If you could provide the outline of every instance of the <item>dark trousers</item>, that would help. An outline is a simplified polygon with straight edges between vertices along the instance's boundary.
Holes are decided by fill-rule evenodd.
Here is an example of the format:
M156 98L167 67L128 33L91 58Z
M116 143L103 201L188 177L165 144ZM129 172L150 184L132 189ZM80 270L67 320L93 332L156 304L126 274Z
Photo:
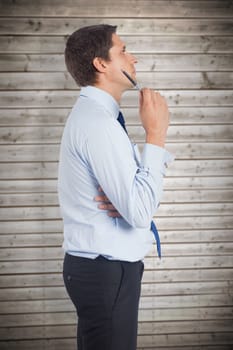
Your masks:
M66 254L64 261L64 267L63 276L65 285L68 293L72 301L76 308L78 317L77 342L78 350L136 350L137 342L138 306L140 297L141 281L144 266L141 261L135 262L112 261L100 256L94 260L80 257L76 257Z

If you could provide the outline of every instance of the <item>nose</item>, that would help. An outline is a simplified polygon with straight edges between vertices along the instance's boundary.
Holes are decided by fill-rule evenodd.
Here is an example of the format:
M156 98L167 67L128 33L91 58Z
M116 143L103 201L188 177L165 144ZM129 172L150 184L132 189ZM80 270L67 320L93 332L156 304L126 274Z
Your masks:
M130 54L130 58L132 63L136 64L138 62L136 58L133 54Z

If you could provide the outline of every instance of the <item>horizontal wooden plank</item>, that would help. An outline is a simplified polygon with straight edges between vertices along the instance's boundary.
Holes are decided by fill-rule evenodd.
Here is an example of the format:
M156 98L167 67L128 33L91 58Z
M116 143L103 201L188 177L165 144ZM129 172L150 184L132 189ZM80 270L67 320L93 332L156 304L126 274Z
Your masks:
M138 334L152 334L156 331L156 334L165 334L163 333L172 334L181 333L181 328L183 333L193 332L190 330L195 330L194 332L198 332L198 329L203 329L203 332L208 332L213 325L218 325L218 331L224 331L222 327L226 326L225 331L228 331L232 324L230 319L219 317L216 321L209 319L201 318L201 317L194 320L184 320L186 321L178 320L168 320L155 319L148 322L144 322L139 320L138 324L139 328ZM3 323L0 329L1 334L10 334L12 335L19 330L18 325L21 324L22 334L24 333L26 338L27 331L32 327L36 327L39 329L40 326L48 327L48 333L50 328L54 326L55 321L57 327L60 328L64 325L68 325L71 326L76 325L76 316L74 312L61 313L57 312L57 319L54 313L49 314L45 313L18 315L1 315ZM10 333L7 333L5 327L8 327ZM15 331L9 327L16 327ZM147 310L142 311L147 314ZM18 335L19 339L20 335Z
M233 132L233 124L229 125L224 125L201 125L185 125L181 126L177 125L170 125L168 130L167 139L167 144L171 142L175 143L176 142L188 143L197 142L230 142L233 140L232 136ZM41 126L21 126L16 127L0 127L0 144L42 144L44 143L49 144L60 143L64 127L62 126L49 126L45 127ZM145 131L142 126L132 126L134 125L128 127L129 138L136 143L145 142ZM56 156L52 161L57 160L58 156ZM232 147L232 145L227 145L226 147ZM97 125L95 130L98 130ZM174 144L174 151L176 147ZM189 149L192 146L188 146Z
M71 108L79 95L79 89L75 91L37 91L36 93L33 91L0 91L0 102L1 108L50 108ZM206 107L225 106L223 107L233 106L233 91L227 90L193 90L189 91L185 90L160 90L160 92L167 100L169 107L202 107L200 108ZM138 92L134 90L131 90L126 92L123 96L121 104L122 108L138 106Z
M176 160L167 170L167 176L180 176L184 177L195 176L232 176L233 162L230 158L229 160ZM18 163L1 163L1 169L0 178L1 180L22 179L56 179L58 172L58 162L20 162Z
M229 320L226 322L232 322L232 311L230 307L213 308L204 307L200 308L164 309L150 309L152 310L144 309L139 309L139 322L163 322L186 321L200 320L204 321L213 320L222 320L220 321ZM64 312L48 312L50 313L42 312L38 313L16 314L1 315L2 323L5 327L9 327L16 326L20 324L21 327L29 325L29 326L38 325L51 325L55 324L60 325L71 324L75 324L76 320L76 314L73 310L69 312L68 310ZM70 308L74 308L70 300L69 301Z
M216 243L210 242L212 243L195 243L187 244L189 243L169 244L163 244L162 250L164 259L171 257L183 257L187 256L191 257L202 256L217 256L216 259L217 261L218 257L228 256L233 253L233 242L224 242ZM52 246L44 247L40 247L6 248L8 249L2 248L0 250L0 261L4 261L33 260L43 260L62 259L63 253L61 243L56 247ZM233 266L233 256L231 260Z
M59 339L63 338L67 339L69 337L74 337L76 332L76 328L77 328L75 324L70 324L70 325L42 326L32 326L22 327L0 328L0 348L1 346L1 342L5 340L18 340L16 341L22 340L29 339L33 342L33 339L55 338L59 338ZM225 321L226 327L228 322Z
M222 220L221 217L231 216L233 208L233 202L229 203L216 203L208 202L206 203L200 201L196 203L161 203L159 208L155 215L155 219L158 220L161 218L166 218L168 222L173 220L173 216L177 219L182 219L185 221L189 218L191 222L197 217L208 217L210 222L210 227L212 227L211 222L213 216L217 216L220 224ZM58 219L61 217L60 208L58 205L53 205L49 206L46 202L43 206L27 207L28 206L12 207L1 207L1 220L7 221L28 220L44 220ZM233 226L233 219L232 224Z
M152 89L189 89L233 89L233 72L138 72L137 79L139 83ZM77 86L72 77L66 72L12 72L0 73L0 90L39 90L37 89L46 90L74 90Z
M57 178L58 170L58 163L56 162L42 162L36 163L38 162L33 162L31 163L1 163L1 169L0 178L3 179L12 179L16 178L21 179L19 178L26 179L34 178L37 179L48 178L52 179Z
M215 177L214 175L210 177L195 177L197 176L183 177L182 176L175 178L177 177L172 177L166 176L164 179L164 189L177 189L175 190L182 189L192 188L195 189L214 189L212 188L219 189L223 189L226 187L231 190L232 186L233 180L231 176ZM0 189L1 187L1 180L0 182Z
M196 244L180 243L178 245L174 243L172 244L168 244L164 243L162 249L163 254L164 258L172 256L174 257L181 256L206 256L204 255L213 256L213 255L220 256L229 255L233 253L233 242L213 242L208 243L194 243ZM41 247L39 253L37 248L18 248L16 249L8 248L6 254L2 254L1 260L5 258L5 259L9 261L13 260L42 259L50 259L64 256L63 255L63 251L61 249L62 240L58 246L59 247ZM25 250L25 255L23 255L23 250ZM232 266L233 264L233 258L232 260Z
M229 142L216 142L182 143L171 142L167 141L165 145L166 149L173 154L175 154L176 159L225 159L229 159L233 157L233 143ZM46 144L45 145L41 144L13 144L1 145L0 162L7 162L46 161L59 161L59 156L60 144ZM143 144L139 144L140 151L143 147ZM132 128L128 128L129 130Z
M6 221L6 222L2 221L1 224L1 233L6 234L12 233L16 232L16 226L17 228L17 233L39 233L43 232L50 233L61 233L62 231L62 221L61 219L55 220L45 220L45 219L42 221L19 221L16 223Z
M232 218L229 216L221 216L217 217L213 216L209 217L204 216L196 217L156 217L155 219L157 227L160 231L165 230L173 230L175 226L177 230L208 230L215 229L219 230L224 229L232 229ZM25 220L26 219L19 221L1 221L1 231L3 234L28 233L53 233L62 232L62 224L61 220L47 220L44 218L39 221L33 220L35 221Z
M231 2L225 0L221 1L214 0L210 1L183 1L183 0L172 2L157 0L148 0L150 1L141 0L136 2L132 0L127 1L121 0L117 3L111 3L111 6L106 6L106 1L102 0L98 1L98 7L94 0L89 0L87 7L85 0L79 0L79 7L74 0L67 0L65 5L61 0L56 0L48 4L46 0L40 0L40 3L36 4L32 4L30 0L21 0L20 2L12 3L10 7L8 0L3 0L0 4L0 9L2 16L32 16L55 17L94 17L98 16L105 17L174 17L183 17L187 18L192 17L231 17L232 13L232 6Z
M198 256L191 257L187 256L173 257L166 257L166 259L155 259L155 255L147 258L147 268L149 269L163 268L161 269L171 268L171 266L167 267L171 262L172 260L173 262L173 268L175 265L176 269L182 269L191 268L195 266L197 268L203 268L207 267L207 265L210 267L214 267L218 266L219 268L228 266L228 267L232 268L233 260L233 256L217 256L213 257L203 256L198 257ZM205 254L207 253L205 250ZM183 261L183 266L182 264Z
M161 322L163 323L156 322L152 322L148 323L144 322L139 322L138 327L138 335L153 334L164 334L165 329L167 334L174 334L182 332L183 333L196 333L201 329L203 334L204 333L210 332L216 329L220 332L231 332L231 320L208 321L204 321L203 320L190 322L188 321ZM68 325L44 326L32 326L22 327L0 328L0 336L1 340L30 339L55 338L62 338L73 337L76 332L76 323Z
M195 299L200 295L208 295L206 299L208 305L208 300L211 300L211 294L221 294L224 299L226 303L232 304L232 299L233 285L230 281L218 282L202 282L204 283L197 282L173 283L146 283L146 275L144 275L142 282L142 292L141 292L143 304L141 307L144 307L144 302L150 309L150 298L147 296L154 296L154 303L157 301L157 296L171 296L171 303L174 296L178 296L182 299L183 296L188 295L195 295ZM151 302L151 307L153 304L153 302ZM17 299L15 294L14 298Z
M53 273L43 273L31 274L25 273L25 271L21 274L14 274L16 275L7 274L1 275L0 284L0 285L3 290L6 288L26 288L24 289L33 288L59 287L64 286L64 283L61 271L59 270L60 266L61 266L59 262L59 268L58 267L59 272ZM220 275L225 277L228 276L228 270L227 270Z
M107 19L102 17L90 18L61 18L32 17L28 18L1 18L0 34L2 35L68 35L81 27L98 24L109 24L118 26L117 31L119 35L146 35L183 35L185 31L185 35L232 35L233 31L233 22L232 18L217 18L213 19L207 18L190 19L184 18L181 19L177 18L156 19L152 18L136 18L132 20L121 18L113 19L115 18Z
M12 222L9 225L9 221L2 221L1 224L1 234L13 234L17 232L18 234L23 233L40 233L44 232L49 233L61 233L63 229L62 219L56 220L45 220L41 221L18 221Z
M26 340L14 341L16 340L8 341L2 341L0 344L2 350L31 350L33 346L34 350L48 349L55 350L62 350L64 349L69 350L73 350L76 345L76 340L74 336L73 338L57 339L35 340ZM232 345L222 344L215 345L213 342L206 344L206 340L203 346L205 350L231 350ZM142 345L142 348L140 345L136 348L139 350L150 350L161 349L161 345L159 345L162 339L156 339L157 342L151 347L146 346L146 347ZM178 350L182 349L183 350L196 350L197 345L191 346L193 345L176 345L173 338L172 340L174 344L172 348ZM163 344L163 350L171 350L171 346L169 345L167 346ZM201 346L200 341L198 346Z
M216 230L213 229L209 230L204 230L200 231L196 230L186 230L182 231L178 230L164 231L160 231L160 237L162 243L184 243L215 242L231 242L233 241L231 229L225 230ZM63 233L47 233L21 234L16 232L15 234L1 234L0 246L1 248L26 247L30 247L35 246L39 247L47 246L45 247L54 246L61 246L63 239Z
M70 108L57 108L45 109L35 108L31 109L27 108L25 109L0 109L0 126L18 126L23 125L27 126L32 125L36 126L37 125L45 126L54 125L52 126L59 125L64 125L66 121L71 110ZM229 118L225 115L229 113L228 108L231 109L231 107L223 108L221 107L219 111L221 110L224 120L224 115L227 119ZM138 111L136 115L136 108L135 111L135 120L138 115ZM226 114L224 111L226 108ZM215 110L215 108L212 109Z
M164 244L162 249L164 258L172 256L176 257L179 256L198 256L227 255L232 254L233 250L233 242L217 242L215 243L200 243L190 244L186 243L172 244ZM63 254L61 247L61 241L58 247L50 246L52 247L42 247L36 248L32 247L16 248L1 249L1 261L28 260L36 260L47 259L49 260L58 258L62 258ZM153 257L154 253L151 253Z
M155 54L146 53L148 54L138 53L136 59L137 57L137 71L169 71L173 70L178 71L232 71L232 54L210 54L206 53L193 55L188 53L182 54L183 53L173 54ZM50 69L49 68L52 64L45 62L44 65L41 61L39 68L34 70L41 70L45 71ZM29 70L34 61L37 56L31 58L32 64L28 61L24 64ZM64 63L60 62L60 67L57 71L61 70L64 71ZM10 61L15 59L15 55L10 55ZM59 56L64 62L64 56ZM50 70L51 72L56 66L52 69L52 66ZM44 67L46 63L47 63L47 67ZM11 62L7 63L11 65ZM1 63L4 64L4 61Z
M62 270L63 262L62 260L52 261L32 261L28 260L30 261L25 261L3 262L0 266L0 274L8 275L9 274L22 274L26 273L33 274L41 273L43 274L58 273L58 271L61 275ZM21 278L22 280L22 275Z
M212 333L208 334L201 334L177 335L171 335L167 337L166 335L138 336L138 347L142 346L146 349L148 347L153 347L159 349L158 344L168 346L185 346L190 345L195 346L199 346L203 345L204 346L214 344L233 344L233 333L220 333L216 332L213 340Z
M34 261L37 260L44 260L62 259L63 255L63 251L61 246L57 247L39 247L37 248L33 247L19 248L15 248L1 249L0 259L3 263L4 265L4 261L28 260Z
M40 126L36 127L29 127L23 126L25 127L14 127L10 128L0 127L0 136L1 144L6 143L32 143L34 139L34 143L42 142L49 143L56 143L60 142L63 130L63 126L57 126L45 128Z
M183 34L178 36L170 35L157 35L155 36L151 35L139 36L121 35L122 40L126 43L128 51L134 54L147 53L193 53L197 54L204 53L213 53L211 54L220 53L222 54L227 53L232 53L233 36L223 35L218 36L204 35L187 35ZM34 53L41 54L63 54L68 36L48 36L50 35L43 36L7 35L5 36L0 36L0 53L12 53L23 54L21 53L30 54Z
M184 257L185 256L206 256L204 255L210 256L214 255L218 256L223 255L229 255L233 253L233 242L219 243L215 242L217 243L190 243L192 244L184 243L178 243L180 244L173 243L169 244L163 243L162 246L162 254L164 258L172 256L177 257L175 256L179 256L179 252L180 252L180 256ZM152 256L157 253L152 251L150 254L151 258ZM232 266L233 264L233 258L232 260ZM155 248L154 251L156 250Z
M174 267L168 270L157 269L153 270L147 268L147 256L144 260L145 267L143 277L143 284L146 283L153 287L154 293L157 289L159 294L161 291L161 285L164 286L164 292L170 288L175 291L177 284L177 288L181 290L183 282L183 286L188 286L188 283L195 283L196 286L199 286L198 292L204 294L211 284L209 282L216 285L216 293L223 286L225 293L226 283L230 289L233 272L233 268L217 268L219 267L211 268L191 269L183 270L185 269L176 270ZM9 274L2 274L0 281L1 288L20 288L24 287L29 288L62 287L64 286L61 270L61 263L56 262L57 264L57 272L41 273L37 269L35 274L31 274L27 269L31 262L26 261L21 264L21 272L17 271L9 270ZM12 263L12 268L17 264L17 262ZM49 261L48 265L54 263ZM197 293L197 288L195 288L195 292Z
M167 297L182 295L194 295L197 301L197 296L202 295L207 295L207 302L211 301L215 294L219 294L223 296L226 303L230 303L230 296L233 291L233 283L226 281L203 282L167 283L146 283L146 277L143 277L142 284L142 289L141 293L144 305L150 305L150 300L149 296L169 296ZM25 288L25 286L20 288L2 288L0 291L0 301L17 301L22 300L26 301L31 300L41 300L48 299L46 300L59 299L67 299L67 293L63 284L62 286L46 287L29 287ZM151 306L154 304L151 301ZM175 299L174 301L174 307L175 305Z
M57 193L53 193L35 194L31 193L33 194L10 194L12 195L6 194L1 194L0 201L0 206L29 206L33 206L37 205L41 206L46 204L47 202L47 205L58 205L58 195Z
M171 142L167 141L165 144L165 148L170 152L175 155L175 160L182 159L224 159L224 158L228 159L232 158L233 154L233 143L229 142L208 142L208 137L206 136L207 141L205 144L203 136L203 142L196 143L191 141L191 139L194 135L190 138L191 143L181 143ZM10 157L7 159L10 160ZM213 126L209 126L210 128ZM192 128L192 126L189 127Z
M164 334L166 331L166 334L187 333L196 333L200 332L200 330L204 333L210 332L214 330L218 330L218 332L231 332L232 328L232 324L231 320L194 320L191 322L187 321L161 322L163 323L157 322L152 322L148 323L144 322L138 322L138 335L149 334Z
M218 216L220 217L213 216L209 217L204 216L190 217L168 217L155 217L156 224L159 230L173 230L175 226L176 230L195 230L228 229L232 229L232 216ZM1 221L1 234L30 233L58 233L62 232L62 223L61 219L46 220L43 216L42 220L34 221L27 220L23 216L20 221Z
M174 190L170 191L165 189L161 202L160 202L162 207L164 204L181 203L197 203L201 204L203 201L204 203L213 202L214 204L219 203L233 202L233 190L229 188L230 189L226 189L214 190L216 189L208 190L203 189L201 190ZM57 192L53 193L29 193L1 194L0 199L0 207L13 207L42 206L59 205L58 196ZM219 209L221 209L221 205L219 205ZM160 213L160 208L159 210L157 213ZM227 206L226 209L227 212Z
M28 126L49 126L64 125L71 109L65 108L37 109L24 108L20 109L0 109L0 126L21 126L23 125ZM233 124L232 115L233 111L233 107L217 107L219 106L211 107L174 107L169 106L170 118L170 125L174 125L213 124ZM121 108L125 118L127 126L132 125L141 125L138 108L125 107Z
M199 216L194 217L187 217L183 216L179 217L166 217L168 216L162 217L163 216L157 217L155 215L154 219L159 230L168 229L172 230L175 226L178 230L191 229L189 230L196 229L203 229L201 230L210 229L232 229L233 227L232 216L210 216Z
M232 137L233 125L211 125L211 127L208 125L192 125L194 126L185 125L181 126L177 125L170 125L168 129L167 138L166 137L167 143L172 142L213 142L217 142L226 141L231 142L233 139ZM145 132L142 126L130 126L128 129L129 137L137 143L141 142L145 142ZM176 145L173 149L175 150ZM17 140L14 141L17 142Z
M1 350L31 350L32 348L35 350L47 349L56 350L72 350L76 347L77 342L75 338L68 339L70 338L58 339L54 338L56 339L52 339L32 340L33 339L27 340L14 340L0 341L0 344Z
M164 177L164 190L192 190L223 190L227 189L232 190L233 188L233 180L232 176L221 176L217 177L213 176L209 177L197 177L195 176L185 177L179 176L181 177ZM18 180L11 179L11 180L5 179L7 180L0 180L0 194L9 193L38 193L57 192L57 179L30 179L26 180L22 179Z
M5 288L0 290L0 301L4 302L9 301L18 301L22 300L27 301L31 300L32 301L48 299L48 300L53 299L67 299L67 293L65 289L64 285L62 286L48 287L44 287L24 288L26 287L21 288L7 289Z
M35 246L39 247L47 246L45 247L61 246L63 239L63 234L61 233L49 233L45 234L22 234L16 235L18 234L12 235L1 235L0 247L4 248L15 247L28 247Z
M173 256L164 258L160 261L157 257L153 251L153 255L147 257L146 262L146 268L155 270L166 269L175 269L177 270L182 269L182 274L184 270L215 268L223 269L227 268L231 268L231 277L232 275L232 264L233 266L232 256L223 255L213 256ZM50 273L61 272L63 263L62 259L58 260L38 260L31 259L27 260L4 261L0 266L0 273L3 274L14 274L14 275L26 273ZM194 278L190 276L189 280ZM58 259L58 255L54 258Z
M199 319L199 320L230 319L232 320L232 308L228 307L214 308L203 307L201 308L194 308L188 309L190 308L176 309L155 309L147 310L149 309L144 310L140 309L139 312L139 321L157 321L190 320L195 320Z
M138 336L138 347L143 346L144 348L157 346L155 348L159 349L158 344L168 346L185 346L190 345L195 346L216 344L233 344L233 333L220 333L216 332L213 340L212 333L208 334L193 334L185 335L187 334L181 335L170 335L167 337L166 335Z
M171 140L166 142L165 146L168 151L175 155L175 160L182 159L186 160L191 159L231 159L233 154L233 144L229 142L197 142L188 143L182 142L178 143ZM28 143L29 144L6 144L8 145L1 144L0 162L40 162L59 161L59 156L60 144L39 144L37 143L33 145ZM6 131L4 134L4 141L8 136L13 142L13 135L9 132L10 136ZM143 142L138 145L141 152L143 148ZM137 136L137 132L134 132L134 128L128 128L131 133L133 129L134 134ZM207 127L203 127L204 131L209 129ZM8 127L4 130L10 130ZM34 134L37 134L34 128ZM142 139L143 135L138 137ZM191 132L194 130L190 128ZM169 137L172 137L171 133ZM227 127L225 127L226 131ZM222 131L223 135L224 131Z
M51 300L35 301L37 300L31 301L17 301L17 303L13 302L0 302L0 307L1 305L0 311L1 309L0 314L22 314L46 312L52 313L55 312L70 312L74 311L74 306L69 299L62 299L58 300Z
M66 108L36 109L27 109L0 109L0 125L3 126L53 126L64 125L71 110ZM169 107L170 117L171 120L170 125L192 125L209 124L207 125L216 124L233 124L232 115L233 111L233 107L219 107L205 107L201 108L195 107ZM141 125L138 108L125 108L121 108L126 120L127 126L134 125Z
M179 311L182 313L182 310L186 308L193 308L197 309L204 308L217 308L232 307L232 298L227 295L222 294L210 295L199 295L185 295L179 296L173 295L172 298L168 296L145 297L141 296L139 306L141 310L152 310L169 309ZM25 301L21 300L13 301L0 301L0 314L21 314L45 312L45 313L50 312L69 312L74 311L74 306L71 302L67 295L66 298L62 299L38 300L29 300Z
M216 176L221 174L222 175L230 175L232 174L231 165L231 160L177 160L167 169L167 176L192 176L192 174L198 176L204 175L205 176ZM220 168L221 166L221 172L220 170L219 166Z
M149 54L137 53L137 71L169 71L173 70L178 71L232 71L232 54L210 54L206 53L202 54L195 54L195 55L186 53L184 54ZM10 54L0 53L0 72L8 71L21 72L30 72L34 71L41 72L62 72L66 71L64 56L64 54Z
M164 243L173 243L177 242L183 243L188 242L186 243L197 242L226 242L230 241L231 242L233 238L232 235L232 231L231 229L227 230L220 230L222 229L217 230L213 229L209 230L200 230L200 231L193 229L189 231L187 230L182 231L172 229L174 230L162 230L160 231L161 241Z
M2 350L31 350L33 346L34 350L48 349L55 350L62 350L64 349L69 350L73 350L76 345L76 341L75 336L74 338L56 339L30 340L14 341L16 340L8 341L2 341L0 344ZM218 345L214 345L217 344L212 342L207 343L206 340L203 344L199 342L198 346L204 346L204 350L231 350L232 345L229 345L229 342L224 344L220 344L218 340ZM196 350L197 344L193 346L191 345L193 344L185 345L186 344L178 345L174 339L169 340L175 345L171 347L177 350ZM161 339L156 339L152 347L145 346L139 344L137 348L139 350L150 350L161 349ZM167 346L163 343L163 350L172 350L170 345Z
M168 203L182 203L187 202L185 203L192 202L192 203L199 202L199 203L203 202L207 203L208 202L213 202L217 203L224 202L232 202L233 196L233 190L229 189L224 190L222 189L218 191L215 190L211 191L203 189L202 190L180 191L170 191L168 190L164 191L164 194L161 201L161 205ZM0 202L1 204L1 199Z
M23 180L0 180L0 193L24 193L37 192L41 193L48 192L57 192L57 180L55 179L48 179L42 180L38 179L32 180L25 180L21 179ZM226 180L229 178L224 178L223 177L222 182L220 178L219 184L223 184L230 185L230 183ZM218 180L216 180L216 183L218 183ZM227 181L225 183L224 179Z

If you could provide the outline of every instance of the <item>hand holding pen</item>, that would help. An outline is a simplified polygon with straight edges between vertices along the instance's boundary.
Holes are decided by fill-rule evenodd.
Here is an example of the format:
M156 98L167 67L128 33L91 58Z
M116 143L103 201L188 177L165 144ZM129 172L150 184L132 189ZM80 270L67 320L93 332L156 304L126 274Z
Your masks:
M140 107L140 115L141 121L146 133L146 142L152 144L164 147L167 131L169 124L169 112L167 104L165 98L158 92L156 92L148 88L144 88L140 89L136 81L133 80L128 73L122 70L122 72L140 93L140 101L139 99Z

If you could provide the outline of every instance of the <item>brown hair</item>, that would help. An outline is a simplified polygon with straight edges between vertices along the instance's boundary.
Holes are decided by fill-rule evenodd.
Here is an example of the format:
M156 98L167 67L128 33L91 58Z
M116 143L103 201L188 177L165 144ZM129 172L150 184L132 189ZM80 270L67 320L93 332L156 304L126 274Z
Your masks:
M112 34L116 32L117 26L113 26L105 24L101 24L99 25L94 25L80 28L76 31L70 35L67 41L65 51L65 61L67 69L78 85L82 86L93 85L96 81L96 75L97 71L93 64L93 60L96 56L102 58L106 60L110 60L109 55L109 50L112 46Z

